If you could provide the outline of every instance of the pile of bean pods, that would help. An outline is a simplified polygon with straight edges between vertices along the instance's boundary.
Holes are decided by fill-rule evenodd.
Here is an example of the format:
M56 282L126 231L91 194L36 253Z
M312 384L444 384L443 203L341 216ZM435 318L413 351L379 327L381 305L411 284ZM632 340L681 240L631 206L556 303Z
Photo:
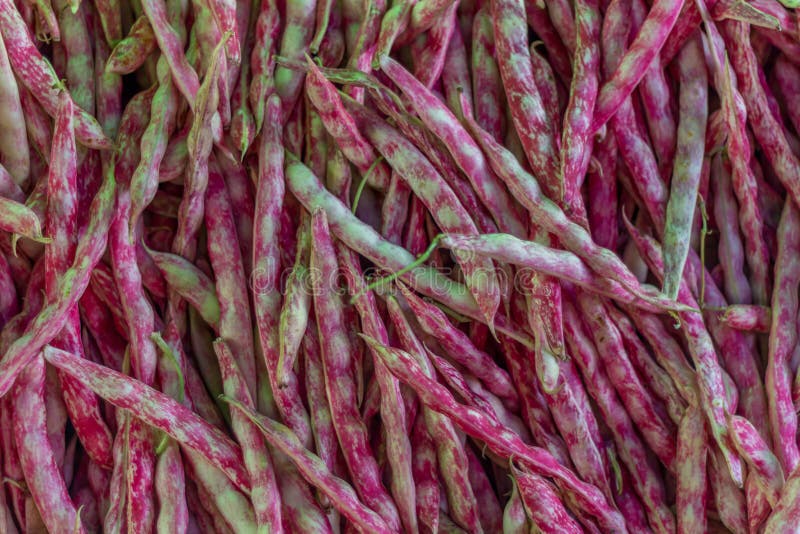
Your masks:
M0 0L0 532L6 533L578 533L800 533L800 336L800 23L792 0Z

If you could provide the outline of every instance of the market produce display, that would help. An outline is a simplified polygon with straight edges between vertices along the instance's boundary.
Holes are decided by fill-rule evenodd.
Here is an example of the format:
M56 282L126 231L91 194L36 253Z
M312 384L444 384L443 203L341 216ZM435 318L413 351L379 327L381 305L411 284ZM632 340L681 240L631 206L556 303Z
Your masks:
M0 533L299 533L800 534L800 21L792 0L0 0Z

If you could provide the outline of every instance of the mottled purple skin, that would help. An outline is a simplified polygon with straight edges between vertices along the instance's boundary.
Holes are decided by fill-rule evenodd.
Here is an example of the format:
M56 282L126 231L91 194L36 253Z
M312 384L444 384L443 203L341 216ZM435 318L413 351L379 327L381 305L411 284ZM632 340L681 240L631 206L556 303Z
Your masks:
M14 398L14 433L16 437L19 463L27 485L47 529L51 531L58 531L62 526L75 524L76 512L50 446L46 429L44 397L45 378L44 361L37 357L22 373ZM79 532L85 533L85 529L80 528Z
M412 191L406 182L402 179L398 173L392 171L391 178L384 199L381 209L381 225L380 232L382 236L392 243L399 245L402 243L402 234L408 218L409 204L412 195Z
M406 429L408 424L406 411L398 381L385 367L380 359L374 358L375 376L381 390L380 409L380 416L386 432L386 449L387 461L392 473L390 487L404 530L411 532L418 532L418 520L416 515L415 496L412 468L412 450ZM339 243L337 253L339 266L353 295L362 294L353 304L359 315L362 329L366 334L386 344L389 340L387 329L381 320L373 292L365 292L366 286L357 255Z
M334 474L341 475L344 471L343 463L338 454L339 450L339 443L333 423L325 389L324 373L321 360L319 340L316 331L316 325L312 322L302 340L303 348L303 355L305 359L305 379L306 395L314 441L315 451L327 468ZM335 524L338 519L338 512L334 510L328 512L330 521Z
M609 380L617 392L630 417L641 433L645 441L667 468L671 470L675 459L675 446L672 436L673 432L668 423L662 420L656 409L654 400L637 373L624 346L622 336L611 320L602 302L587 294L580 292L577 299L578 306L582 313L586 324L592 332L599 355L604 364Z
M676 121L673 110L674 102L672 89L666 75L666 71L659 62L654 60L638 87L637 91L642 100L642 104L653 149L664 174L670 170L675 151L676 139ZM648 5L641 0L633 0L631 14L635 18L636 26L640 27L644 20L648 11Z
M502 532L502 515L503 511L485 470L476 453L470 448L466 448L468 458L470 467L469 472L471 484L476 497L481 528L485 532Z
M501 336L503 351L510 373L521 398L521 414L529 429L536 444L548 450L563 466L571 467L570 453L553 420L548 407L548 401L541 389L533 368L530 364L530 355L524 351L518 344L505 336Z
M154 498L154 479L156 458L152 445L152 431L145 423L138 419L132 419L127 437L127 454L125 468L125 488L126 496L125 507L126 521L130 528L139 531L152 529L156 514Z
M665 491L661 477L647 461L647 449L637 433L634 424L616 393L611 382L603 369L598 352L586 332L588 325L583 326L577 311L571 302L564 301L565 333L574 360L584 378L588 392L596 402L614 438L622 462L630 471L634 488L644 505L651 527L658 532L674 532L675 518L667 506Z
M48 301L58 299L58 283L61 273L67 270L73 261L78 238L78 215L77 154L73 125L73 103L65 93L61 93L54 131L50 167L47 182L48 201L45 223L48 232L56 241L44 250L45 290ZM110 467L112 463L111 452L112 441L111 434L102 418L97 400L93 392L66 376L61 378L64 401L76 431L88 454L103 467ZM70 310L66 328L52 342L60 348L82 355L83 351L80 335L80 322L77 306Z
M616 138L613 131L607 131L603 138L595 141L593 156L596 165L590 164L586 180L588 196L587 217L593 240L599 245L612 250L616 249L619 241L618 216L618 188L616 175L618 147Z
M158 509L155 521L157 530L174 524L175 532L186 533L189 513L186 498L186 475L179 445L173 441L163 437L165 441L158 444L164 446L155 461L153 483ZM162 346L163 355L158 361L158 373L162 391L180 402L190 405L185 396L185 386L179 374L184 372L186 357L180 344L180 335L174 323L170 322L166 327L162 338L167 348L173 353L168 355Z
M591 118L597 97L600 77L600 13L598 0L580 0L575 3L575 21L577 39L574 51L573 72L569 101L566 110L561 142L560 164L559 168L562 182L563 204L570 207L571 211L580 213L582 200L580 189L589 166L592 149ZM551 12L558 3L549 4Z
M181 40L189 40L189 47L187 51L187 58L192 66L198 73L207 72L213 61L218 61L220 72L215 81L219 95L219 102L217 108L218 115L213 118L212 129L215 140L219 139L222 133L220 126L226 130L230 129L231 109L231 95L235 79L231 78L230 73L238 63L230 60L227 50L228 45L235 37L232 32L223 32L216 20L211 4L212 0L201 2L202 8L196 11L194 23L191 29L183 27L181 22L175 23L175 18L170 17L171 24L176 24L176 28L181 32ZM219 53L219 58L214 60L215 50L218 45L223 46Z
M282 225L280 215L284 202L284 148L280 138L280 99L274 94L267 103L266 118L259 149L259 167L255 203L253 253L253 269L257 276L254 280L255 286L253 293L255 317L262 352L264 356L269 383L275 398L275 403L283 419L307 447L311 444L310 420L300 398L298 379L294 373L284 373L279 384L278 366L280 355L278 335L281 300L280 287L280 272L281 260L278 236Z
M220 318L220 304L215 289L215 284L204 272L180 256L170 253L147 250L161 273L164 277L168 286L175 291L198 311L202 318L213 328L218 331Z
M612 495L608 464L599 446L600 439L596 420L588 405L588 401L584 388L572 362L565 357L567 353L564 344L563 330L560 333L559 354L544 354L544 342L538 342L532 354L528 353L523 361L509 361L509 366L530 366L532 362L537 369L538 380L537 384L553 415L553 420L567 447L575 469L582 478L600 488L611 501ZM528 298L527 311L532 329L542 328L535 323L543 320L538 316L553 312L540 299ZM558 306L555 312L561 329L562 316L560 287L559 285ZM506 359L511 360L514 356L514 352L506 353ZM541 368L545 363L550 371ZM545 337L537 334L537 339ZM545 355L550 360L544 360Z
M668 65L677 55L687 40L692 37L702 22L702 17L699 9L696 3L686 3L682 8L679 16L672 30L669 34L662 48L660 56L660 62L662 66ZM704 3L711 8L718 0L710 0Z
M235 61L229 66L227 77L232 90L230 107L232 115L229 129L233 148L237 150L241 158L244 158L256 135L255 126L255 121L249 101L249 93L251 77L251 65L252 55L246 52L254 48L256 17L252 13L253 9L257 7L256 2L238 2L236 9L237 25L239 29L237 33L240 49L245 51L238 66Z
M611 118L611 127L615 135L619 154L630 172L645 206L659 233L663 232L665 209L668 193L666 188L662 182L656 157L650 144L638 127L632 97L623 100L615 114ZM631 2L627 0L618 0L610 3L603 24L602 33L604 69L605 76L610 76L618 65L625 52L626 37L630 31L631 20Z
M513 457L538 474L556 479L563 490L589 513L594 515L602 527L619 532L628 532L621 517L608 503L597 488L580 481L572 472L560 465L546 450L524 444L514 432L496 423L475 409L459 404L445 388L426 376L420 367L409 354L403 351L373 344L392 372L400 379L414 389L427 406L450 417L454 423L465 432L485 442L491 451L505 458Z
M449 185L431 163L411 142L374 113L350 99L346 99L345 104L366 136L399 174L403 177L414 192L425 204L437 224L443 231L470 234L478 234L478 229L472 218ZM466 284L476 301L488 325L493 329L495 316L499 308L500 295L494 267L491 261L483 258L467 257L456 257L464 275Z
M565 110L566 104L560 97L558 82L551 65L547 58L537 49L542 44L539 42L535 42L530 45L531 64L538 89L550 122L554 127L555 138L559 151L562 147L562 115Z
M436 21L425 36L418 36L411 44L413 70L414 76L422 82L426 87L431 88L439 80L444 69L446 57L451 37L457 26L457 19L456 15L458 4L453 1Z
M329 152L333 152L334 148L330 147L329 137L318 113L310 106L306 105L305 112L305 121L304 132L305 136L304 147L305 152L304 161L315 174L319 176L326 176L326 166Z
M2 164L0 164L0 196L13 200L19 203L25 203L26 196L22 189L15 182L12 176Z
M81 298L79 307L83 326L91 334L92 338L97 345L97 349L100 353L101 361L96 363L101 363L117 371L121 370L126 346L125 340L116 331L108 309L104 304L89 287Z
M578 43L579 36L577 7L572 5L567 0L555 0L545 4L547 9L550 21L567 49L572 58L579 54L575 48L580 46Z
M417 419L411 434L411 442L413 450L412 463L414 482L416 489L416 505L417 515L423 528L427 528L429 532L437 532L438 528L440 497L436 451L433 440L426 427L424 415L420 415Z
M297 232L297 249L294 263L286 279L283 294L283 301L279 317L279 352L277 366L277 378L279 384L283 384L286 377L292 373L299 354L300 348L308 331L308 324L311 319L312 297L307 289L309 281L309 272L308 268L310 244L310 230L309 223L310 219L305 213ZM309 410L312 415L314 410Z
M371 508L375 509L392 528L399 529L400 521L397 510L381 482L376 461L370 450L367 432L357 408L356 389L351 373L353 362L351 344L345 331L341 299L337 294L335 284L337 267L335 254L324 211L316 209L312 215L312 240L311 269L316 271L316 275L312 278L315 315L325 320L317 323L320 342L327 395L335 428L340 441L347 464L359 494Z
M695 365L698 387L700 396L699 401L708 420L714 440L723 453L732 477L737 484L743 483L742 465L740 459L732 449L727 423L730 407L725 404L726 395L723 374L713 342L701 315L695 312L681 312L679 316L687 341L688 351ZM658 245L650 238L641 236L630 226L629 231L636 242L638 248L656 275L663 274L663 266ZM685 281L680 286L678 299L693 307L697 306Z
M280 14L276 1L270 1L260 2L260 6L256 21L253 46L250 61L252 76L248 97L255 121L255 134L260 133L263 124L266 101L269 94L274 91L274 81L273 74L275 66L275 56L280 35Z
M94 4L95 10L99 19L103 35L106 40L109 44L113 43L122 38L122 26L120 5L118 0L97 0Z
M544 246L534 241L525 241L506 234L484 234L477 236L468 236L449 234L443 237L441 242L444 247L462 251L466 253L482 254L501 262L509 263L573 283L595 293L654 312L662 309L649 302L654 299L662 301L665 307L669 304L658 296L654 288L648 288L648 301L641 300L629 292L619 284L595 273L577 256L569 252ZM531 291L526 286L524 290Z
M76 261L62 276L59 287L60 297L55 301L44 306L22 333L8 348L0 365L0 397L8 393L17 376L23 369L39 352L43 346L53 339L64 326L68 317L68 313L76 304L89 283L91 269L97 264L106 247L108 230L114 209L115 191L115 183L113 177L107 176L92 205L92 215L83 237L79 240L75 255Z
M724 309L720 315L719 320L728 327L746 332L761 333L769 333L771 325L771 311L769 307L752 305L730 305Z
M196 109L196 101L200 85L199 79L197 74L189 63L183 49L180 34L169 24L167 9L164 2L153 0L145 0L142 4L142 8L150 23L158 45L168 63L177 87L193 109Z
M113 320L114 327L127 341L129 337L128 329L122 306L120 301L119 294L116 290L116 285L111 268L101 263L96 266L92 273L90 285L88 289L92 291L105 305L111 313L110 319Z
M19 480L31 478L30 492L11 491L12 499L21 523L25 524L27 502L31 502L31 493L35 494L35 499L52 498L58 507L53 513L69 512L70 502L59 503L59 486L64 486L67 473L63 470L65 459L65 428L67 419L55 373L46 372L45 368L39 365L37 359L22 372L4 413L7 433L4 437L5 445L5 472ZM44 302L44 260L36 262L29 285L25 290L22 310L4 327L0 341L0 350L6 351L13 340L17 338L29 322L41 309ZM40 446L44 457L44 469L40 472L30 470L35 461L31 454L37 454ZM42 414L31 421L18 421L28 415L19 411L28 409L41 410ZM45 495L50 489L46 487L50 485L55 495ZM24 425L21 429L14 425ZM49 468L52 462L54 469Z
M703 534L707 528L706 509L707 493L708 489L706 475L707 441L702 412L695 407L690 407L686 411L678 429L677 440L676 475L677 480L676 499L678 526L678 533L695 534Z
M379 190L387 190L389 183L390 169L383 161L372 167L378 155L375 150L359 131L353 119L343 106L336 89L309 58L308 63L308 72L305 83L307 96L319 113L323 123L329 134L333 137L342 153L353 163L372 186Z
M154 345L150 337L154 330L155 314L142 286L141 274L136 261L135 247L130 236L128 224L130 205L130 198L126 190L120 189L118 197L118 213L112 225L109 241L115 282L119 292L121 306L126 320L131 347L130 352L133 375L148 385L153 384L155 377L157 357Z
M432 28L442 17L446 11L454 2L451 0L418 0L413 6L411 13L411 30L413 35L422 33Z
M0 37L0 96L0 110L0 163L13 178L13 183L22 186L27 185L30 176L30 147L26 133L24 112L21 106L19 89L10 64L5 45Z
M39 218L35 212L24 204L4 197L0 197L0 230L23 237L42 242L49 242L49 239L44 236L42 232L42 226Z
M242 447L244 461L250 476L251 490L251 500L253 504L257 524L260 529L267 529L271 532L282 532L280 493L278 489L271 457L257 427L239 411L232 410L231 415L234 433ZM225 394L241 402L250 409L254 409L254 402L245 380L229 347L221 338L213 343L220 367Z
M1 0L0 5L0 27L11 65L18 78L52 117L56 116L58 105L58 98L62 85L51 65L42 55L33 43L23 20L11 0ZM77 109L75 119L76 138L85 146L98 149L111 149L111 141L103 134L101 126L86 110Z
M195 111L187 142L189 158L184 183L184 190L179 212L178 225L172 251L192 261L196 253L196 238L203 221L204 203L205 192L208 184L209 162L213 144L213 138L211 130L212 120L215 115L220 98L218 80L222 70L220 63L223 42L221 41L213 52L212 59L202 85L196 93Z
M143 211L152 201L157 191L160 177L159 170L164 162L167 151L169 139L176 127L176 117L179 96L169 72L166 68L165 60L159 59L159 83L150 103L150 119L145 129L135 138L139 142L141 157L135 160L136 166L131 175L131 201L132 205L131 222L131 228L135 227Z
M496 54L513 122L534 174L539 181L546 195L555 202L563 199L563 190L558 178L558 158L553 127L549 122L534 79L528 44L524 2L520 0L492 0L491 5L496 50Z
M567 511L561 498L555 488L542 476L522 470L513 469L514 478L522 500L533 525L544 534L566 533L573 534L584 532L580 525L573 519Z
M2 435L0 442L2 446L2 466L4 475L12 478L16 480L21 480L23 476L16 447L13 426L14 407L11 403L11 398L7 397L2 403L2 411L0 411L0 416ZM9 503L13 513L17 520L21 524L25 524L25 500L26 496L22 489L14 486L8 487L9 493Z
M504 94L498 66L494 56L495 51L493 29L489 5L485 4L476 13L473 20L471 52L471 61L472 89L474 104L474 116L477 123L497 140L503 139L505 134Z
M4 327L12 317L16 315L19 310L19 301L17 291L13 281L13 275L6 260L4 255L0 253L0 330Z
M231 32L231 36L226 43L226 52L229 59L235 64L239 64L240 60L240 40L242 31L246 32L246 27L240 30L237 25L237 2L233 0L209 0L208 4L221 33Z
M155 315L153 307L144 291L140 270L137 262L135 245L129 230L130 196L123 180L117 196L117 212L109 233L109 246L113 273L130 343L129 352L132 375L146 385L154 385L158 358L151 335L155 328ZM155 504L152 497L154 484L155 456L152 446L150 429L138 419L132 419L127 437L126 490L129 497L126 502L127 521L131 528L145 530L151 529L155 521Z
M155 492L158 505L158 514L156 520L156 526L158 530L169 529L177 534L183 534L187 532L189 520L189 511L186 503L185 488L186 483L184 469L179 446L174 442L167 445L167 449L160 454L156 462L154 481Z
M94 67L96 116L104 131L108 137L113 138L117 136L123 110L122 81L121 77L105 70L105 65L110 55L111 50L103 35L99 13L95 10L89 17L91 24L92 43L94 48L93 67Z
M513 209L515 202L499 180L491 173L489 165L477 144L457 119L438 98L399 64L388 56L381 59L381 69L405 94L420 118L445 145L459 167L470 180L480 199L492 215L500 230L520 237L525 234L525 225L521 218Z
M703 142L708 116L708 80L701 40L697 37L688 42L679 55L679 75L680 79L679 118L677 134L677 143L669 196L666 209L663 238L664 256L664 271L663 292L667 297L676 298L690 246L691 236L705 155Z
M234 484L221 472L200 455L191 451L187 451L186 458L187 475L196 483L201 503L211 516L217 531L253 531L257 529L252 507L248 496L238 490Z
M586 230L580 225L570 220L558 206L544 196L535 178L525 171L513 154L498 143L466 116L468 126L489 158L492 168L506 184L514 196L522 203L541 226L552 234L557 236L565 248L577 254L600 274L619 282L630 292L649 301L649 297L643 297L644 292L638 280L616 254L595 244Z
M476 394L470 387L461 371L447 360L438 356L428 349L427 354L431 362L449 388L459 395L465 402L482 411L493 418L498 419L497 413L491 404L481 396Z
M28 26L34 34L37 40L59 42L61 39L61 31L59 27L55 11L50 0L36 0L33 2L28 2L22 3L19 7L20 13Z
M475 529L479 524L475 495L469 479L469 463L464 445L451 420L444 415L422 406L422 414L426 428L434 443L438 464L449 468L440 470L443 492L449 506L465 526L472 525ZM435 377L435 371L426 354L425 348L413 331L397 300L391 297L387 301L389 314L396 329L402 345L412 353L428 378Z
M731 427L734 444L751 470L750 476L756 476L755 480L771 507L776 507L784 482L784 475L778 460L758 431L747 419L734 415L731 419Z
M613 73L600 90L592 122L592 131L596 131L605 124L634 89L645 75L654 58L658 55L679 16L683 2L676 0L659 0L654 3L634 40Z
M250 491L249 477L245 472L239 447L218 429L167 396L149 387L134 379L52 347L46 347L45 355L48 362L70 374L85 384L106 400L114 405L132 412L140 419L150 425L168 434L177 441L202 455L216 467L226 474L236 486L246 493Z
M723 272L725 293L728 301L732 304L752 304L752 293L750 283L744 271L745 256L744 249L739 229L738 207L732 187L730 174L723 164L721 156L716 156L712 159L711 166L712 179L714 183L714 215L720 234L719 253L719 262Z
M771 307L772 311L766 374L765 379L769 417L775 451L785 473L792 473L800 460L800 454L795 436L797 431L797 415L793 407L791 389L792 378L788 363L797 340L796 321L798 310L797 288L800 283L800 264L797 259L800 248L800 213L793 200L787 199L778 229L778 254L775 261L775 289L773 293Z
M800 90L800 67L788 59L787 55L781 54L776 58L773 74L780 95L787 99L792 99ZM785 109L786 115L796 132L800 126L800 111L794 106L788 105Z
M772 514L768 520L765 527L765 532L780 534L789 534L796 526L800 520L800 471L795 470L787 479L782 491L780 499Z
M762 214L758 207L758 196L756 178L750 165L751 155L751 146L749 137L745 135L748 111L740 93L735 84L734 73L726 61L721 83L722 109L728 134L728 150L730 154L732 185L739 204L739 223L743 235L747 261L751 271L751 282L755 304L767 305L771 288L769 265L769 255L764 237L764 223ZM722 64L723 58L724 44L713 26L710 31L718 59Z
M620 466L621 474L620 482L621 486L615 496L615 501L618 507L625 518L630 530L643 532L651 530L644 507L641 500L635 492L629 471L624 466ZM616 454L616 453L609 449L609 454Z
M518 408L519 400L518 396L507 373L494 363L489 355L477 349L466 334L452 325L445 315L439 308L427 303L422 299L415 295L404 286L400 286L404 296L412 311L420 320L420 324L425 332L435 337L452 359L462 365L485 383L488 389L502 398L514 412Z
M219 335L228 344L243 378L247 384L251 396L255 397L256 387L256 378L255 351L252 333L252 323L247 282L242 256L239 247L230 247L230 243L236 243L239 239L235 225L234 216L229 194L222 175L217 168L212 168L209 173L209 182L206 194L205 225L207 233L207 245L209 257L215 277L216 291L220 306Z
M87 10L86 6L76 6L75 10L71 9L67 0L53 0L53 7L56 12L61 35L61 40L59 44L63 49L66 57L66 68L64 72L69 92L76 107L85 110L94 116L95 110L96 94L94 66L93 40L90 34L91 15Z
M800 170L800 162L792 150L786 137L785 128L770 110L767 95L759 79L763 73L753 50L749 45L748 25L737 21L726 21L724 25L724 34L730 60L737 77L738 85L747 108L747 117L756 139L778 178L795 202L800 202L800 186L795 178Z
M366 532L389 533L398 531L389 526L382 518L359 501L354 490L343 480L332 474L318 457L303 447L291 430L279 423L255 412L238 402L231 401L232 409L239 410L259 427L266 439L277 449L288 456L295 464L307 481L321 490L344 516L360 529Z
M454 113L459 114L460 102L462 97L466 103L465 108L469 111L473 110L472 81L469 59L462 31L457 24L451 36L445 58L441 79L448 108Z
M534 31L544 44L552 63L554 69L562 83L569 85L572 75L570 53L558 34L557 30L552 23L547 12L547 8L544 2L539 3L535 2L525 2L525 14L527 23Z
M285 10L284 28L281 34L279 50L282 57L301 60L307 51L313 37L314 31L316 9L316 2L312 0L300 0L287 5ZM274 83L275 91L281 99L283 111L281 123L285 123L291 112L302 90L304 75L302 71L293 70L281 64L274 69Z
M641 340L635 326L628 316L611 306L605 306L620 334L626 351L648 389L652 390L655 395L666 405L666 413L662 414L662 418L668 417L675 425L679 424L686 408L686 403L680 394L669 373L662 368ZM661 406L656 404L655 408L661 413Z
M530 527L526 511L517 486L515 483L512 488L512 492L506 503L503 514L503 522L502 527L504 533L513 534L526 534L530 531Z
M772 508L766 498L764 493L757 482L757 476L751 471L745 481L744 492L747 503L746 507L747 519L750 531L757 531L771 513Z

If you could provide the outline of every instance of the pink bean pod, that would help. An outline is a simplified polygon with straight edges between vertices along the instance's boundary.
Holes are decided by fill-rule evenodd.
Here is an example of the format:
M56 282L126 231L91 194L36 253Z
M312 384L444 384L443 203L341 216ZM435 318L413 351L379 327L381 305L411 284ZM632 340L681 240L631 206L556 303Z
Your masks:
M3 95L0 104L3 110L0 116L0 162L5 168L13 179L14 184L25 186L30 178L30 148L25 129L25 123L24 112L21 106L19 89L15 79L4 42L0 36L0 95Z
M706 531L706 513L707 485L705 473L706 467L707 444L702 412L695 407L689 407L685 413L678 430L676 467L678 488L677 503L678 532L691 533L701 533Z
M70 354L51 347L46 347L45 351L48 362L80 380L112 404L136 413L137 417L168 434L173 438L202 455L220 469L242 490L246 492L250 491L249 481L242 465L240 449L226 436L193 413L167 396L126 376L88 361L78 359Z
M267 528L271 531L281 532L282 526L281 522L280 495L276 482L270 453L265 446L256 426L246 418L242 418L241 413L234 410L231 415L235 432L241 445L245 464L250 476L251 494L258 526L262 529ZM225 393L233 398L239 398L246 407L253 409L254 403L245 381L229 348L221 338L213 344L219 360Z
M10 0L3 0L0 4L0 28L11 65L19 79L45 109L52 118L57 114L58 98L62 85L49 62L42 55L33 43L23 20ZM103 133L99 123L85 110L79 108L76 112L75 123L76 137L81 143L90 148L103 149L111 148L111 142Z
M326 320L317 323L320 342L327 394L335 427L340 441L349 444L344 447L345 459L363 499L383 517L394 528L399 528L400 521L396 507L381 483L374 457L368 453L367 431L357 412L354 384L349 374L352 361L350 342L344 332L341 300L334 289L336 267L335 254L323 210L316 210L312 215L312 241L311 268L317 272L312 282L314 287L314 307L316 316Z
M798 303L792 291L800 282L800 267L796 261L796 251L800 245L798 228L800 228L800 214L794 201L787 199L781 219L778 232L778 255L775 261L775 285L771 305L771 322L769 340L769 347L765 380L769 418L772 429L772 438L776 446L776 453L785 473L792 473L800 460L797 443L794 437L797 431L797 416L792 403L791 385L792 379L788 364L792 348L796 342L797 333L793 326L797 316Z
M594 116L592 122L592 131L596 131L606 123L645 75L652 61L659 53L679 16L683 3L675 0L662 0L655 2L629 49L625 54L611 77L600 90Z
M544 533L579 533L583 531L578 523L570 516L556 490L546 479L539 475L521 470L513 469L517 488L533 525Z
M253 257L255 319L266 364L269 381L278 411L304 444L310 444L311 437L307 412L299 401L297 376L292 373L284 372L279 381L278 368L280 351L278 338L280 309L280 252L275 238L278 231L279 214L284 202L284 149L280 139L279 123L280 101L277 96L271 96L267 104L267 121L261 137L259 174L255 202Z
M401 350L384 347L373 343L376 348L393 373L406 383L413 387L423 402L431 408L451 417L457 426L484 441L497 454L507 457L512 455L525 465L545 476L551 476L589 513L593 514L602 525L615 531L627 532L621 517L616 511L611 508L597 488L580 481L573 473L557 463L551 455L542 449L525 445L514 433L475 410L457 403L450 393L443 387L424 375L420 367L409 354Z

